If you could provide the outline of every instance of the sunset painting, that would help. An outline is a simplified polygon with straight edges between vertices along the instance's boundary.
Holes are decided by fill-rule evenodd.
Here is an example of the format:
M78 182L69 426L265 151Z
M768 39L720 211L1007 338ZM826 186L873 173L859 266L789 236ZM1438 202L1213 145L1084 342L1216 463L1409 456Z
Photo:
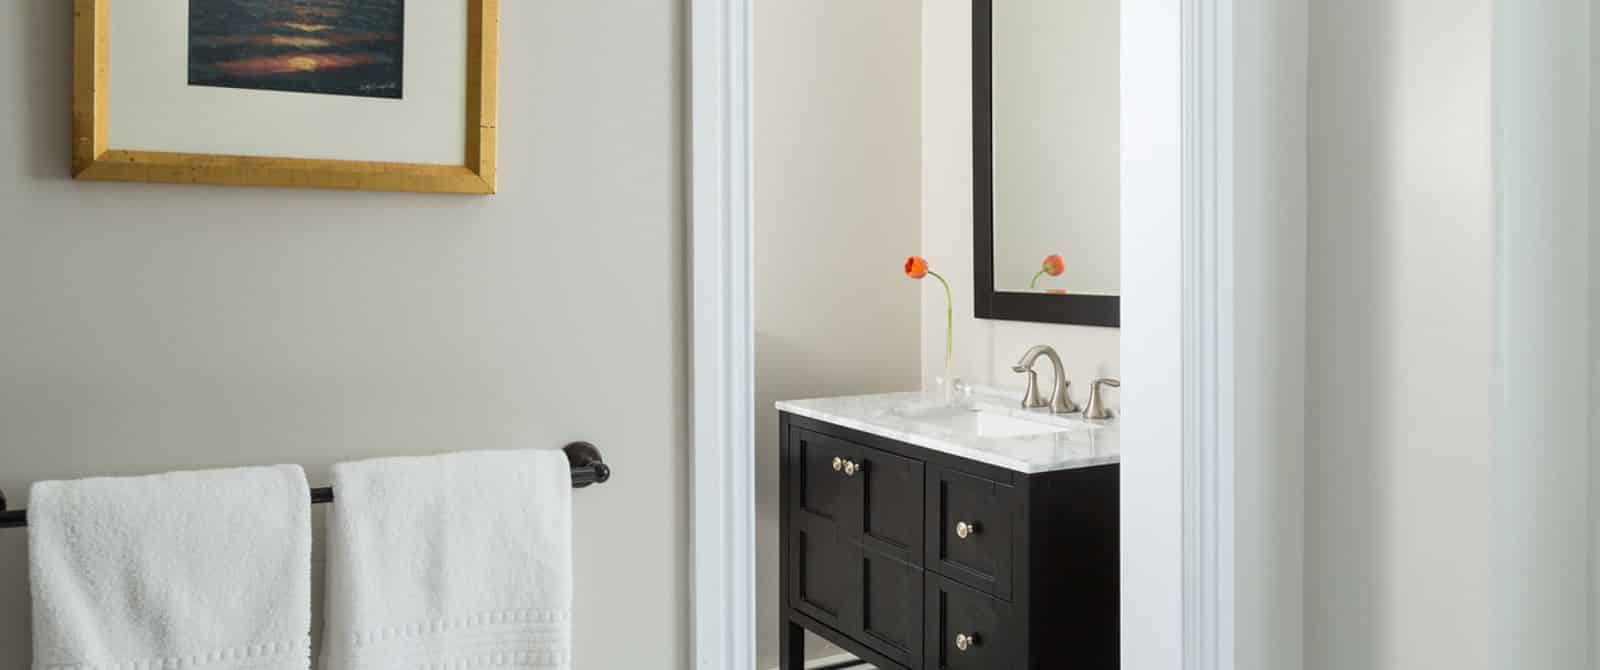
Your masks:
M189 0L189 85L386 98L402 98L403 74L404 0Z

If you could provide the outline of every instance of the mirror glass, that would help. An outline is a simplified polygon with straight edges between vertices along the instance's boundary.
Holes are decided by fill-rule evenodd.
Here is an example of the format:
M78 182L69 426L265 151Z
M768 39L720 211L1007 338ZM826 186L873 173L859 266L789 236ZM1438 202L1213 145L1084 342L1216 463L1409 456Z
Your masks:
M988 80L976 73L980 126L985 102L988 106L988 128L976 127L975 132L987 132L992 154L988 170L977 169L980 204L988 194L992 219L989 243L992 292L1044 296L1118 296L1120 281L1119 189L1120 177L1120 8L1118 0L976 0L975 28L989 35L976 35L976 48L990 47ZM994 318L1062 319L1000 314ZM981 14L987 8L990 14L986 27Z

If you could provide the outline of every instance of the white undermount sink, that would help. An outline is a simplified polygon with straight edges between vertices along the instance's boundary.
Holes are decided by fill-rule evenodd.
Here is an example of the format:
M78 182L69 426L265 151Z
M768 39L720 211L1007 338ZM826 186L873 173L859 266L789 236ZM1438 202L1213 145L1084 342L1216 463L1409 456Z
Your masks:
M1006 412L993 410L980 406L973 408L951 407L934 407L902 408L891 411L895 414L921 423L933 425L953 432L967 434L989 439L1003 439L1072 431L1073 427L1018 417Z

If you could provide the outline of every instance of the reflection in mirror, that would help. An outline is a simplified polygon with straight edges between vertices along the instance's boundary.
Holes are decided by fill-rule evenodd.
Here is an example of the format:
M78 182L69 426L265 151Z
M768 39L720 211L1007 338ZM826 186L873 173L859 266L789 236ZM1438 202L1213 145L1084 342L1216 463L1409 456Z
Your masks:
M1080 294L1117 295L1119 284L1119 5L1117 0L994 0L993 48L994 226L995 288L1000 291L1046 290ZM1060 255L1059 275L1042 270L1046 255Z
M1116 325L1120 277L1120 0L975 0L975 67L976 199L975 236L979 277L980 317Z

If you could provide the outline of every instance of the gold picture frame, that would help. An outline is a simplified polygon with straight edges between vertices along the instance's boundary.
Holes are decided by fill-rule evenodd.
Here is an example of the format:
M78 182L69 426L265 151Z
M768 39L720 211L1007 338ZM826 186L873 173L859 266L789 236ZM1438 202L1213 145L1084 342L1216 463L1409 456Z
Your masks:
M494 194L497 132L497 83L499 0L465 0L468 6L465 159L462 165L285 158L122 150L114 148L109 137L109 0L74 0L73 177L81 180L118 181L471 194Z

